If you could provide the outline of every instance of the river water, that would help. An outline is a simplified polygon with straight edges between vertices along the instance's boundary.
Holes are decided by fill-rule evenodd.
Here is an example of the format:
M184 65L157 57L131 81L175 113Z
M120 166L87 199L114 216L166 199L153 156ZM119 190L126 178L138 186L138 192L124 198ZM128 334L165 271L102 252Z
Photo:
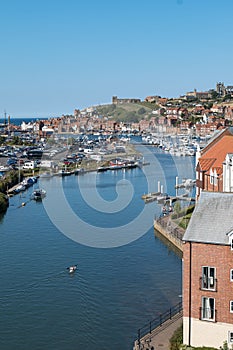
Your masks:
M130 350L137 335L137 329L178 303L182 288L181 283L181 258L156 237L153 230L153 218L161 213L161 206L155 202L145 205L141 198L142 194L157 190L158 181L164 186L164 190L170 194L174 194L175 176L193 178L193 158L175 158L153 147L145 154L145 161L149 161L151 165L125 171L120 170L86 174L82 176L57 177L41 181L33 186L47 188L47 197L41 202L36 202L30 199L33 188L11 198L7 213L1 218L0 227L0 282L0 350L71 350L75 349L98 350ZM66 268L72 264L78 264L78 270L70 276ZM80 219L73 222L67 207ZM104 238L99 239L99 227L104 232ZM139 215L146 208L147 212L144 217ZM115 239L118 231L115 227L119 227L119 240ZM23 202L27 203L24 207L20 206ZM125 229L125 236L121 232ZM141 230L141 234L135 233Z

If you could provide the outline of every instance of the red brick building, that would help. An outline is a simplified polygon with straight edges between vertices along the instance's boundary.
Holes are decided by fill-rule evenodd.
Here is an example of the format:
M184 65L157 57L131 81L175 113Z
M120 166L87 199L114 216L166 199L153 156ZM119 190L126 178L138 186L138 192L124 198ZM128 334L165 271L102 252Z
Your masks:
M233 128L229 128L223 130L217 134L202 151L197 155L196 178L196 193L197 199L200 195L201 191L205 190L213 192L223 192L223 163L225 160L227 154L233 154Z
M200 199L197 204L183 239L184 240L183 251L183 343L189 346L199 347L204 346L219 348L226 340L230 349L233 344L233 223L232 219L233 209L233 193L220 193L202 192Z

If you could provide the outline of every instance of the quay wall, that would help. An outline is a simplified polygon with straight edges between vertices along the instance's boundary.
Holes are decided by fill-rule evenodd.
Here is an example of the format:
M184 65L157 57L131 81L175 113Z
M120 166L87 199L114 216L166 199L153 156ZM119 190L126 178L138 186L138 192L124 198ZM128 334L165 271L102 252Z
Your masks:
M164 237L170 242L177 248L178 248L180 252L183 252L183 245L182 238L183 234L175 229L173 231L172 229L168 229L166 224L164 225L163 226L163 221L154 220L154 229L156 230Z

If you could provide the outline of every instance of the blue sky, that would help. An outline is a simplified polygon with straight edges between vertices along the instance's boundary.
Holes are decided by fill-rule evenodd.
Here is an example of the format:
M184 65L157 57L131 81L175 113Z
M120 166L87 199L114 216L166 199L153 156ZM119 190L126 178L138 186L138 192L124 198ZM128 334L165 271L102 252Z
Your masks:
M132 97L144 99L147 95L160 95L164 97L177 97L195 88L200 92L215 87L216 81L222 81L227 85L233 85L232 55L233 51L232 38L233 34L232 25L233 0L120 0L116 1L106 0L9 0L0 2L0 43L1 47L0 62L0 117L4 116L4 110L12 117L42 117L59 116L63 114L72 114L75 108L83 109L88 106L109 103L113 95L120 97Z

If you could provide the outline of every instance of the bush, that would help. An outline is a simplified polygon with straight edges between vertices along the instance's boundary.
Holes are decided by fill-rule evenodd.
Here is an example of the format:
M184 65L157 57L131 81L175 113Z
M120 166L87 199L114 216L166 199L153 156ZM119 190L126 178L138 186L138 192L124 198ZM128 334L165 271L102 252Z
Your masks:
M0 180L0 192L7 193L7 190L11 188L12 186L16 185L19 181L19 180L21 181L23 177L22 172L20 174L20 180L19 177L18 171L12 170L7 173L7 174L4 178Z
M9 204L9 202L8 198L5 194L1 193L0 194L0 213L2 213L6 211Z
M180 208L178 204L180 202L176 202L174 207L174 211L176 211L172 214L171 218L174 219L176 219L192 213L195 207L195 205L192 205L188 207L181 209ZM175 207L176 205L177 203L177 208Z
M170 343L170 350L179 350L183 342L183 325L181 325L174 333L172 337L171 337L169 341Z

